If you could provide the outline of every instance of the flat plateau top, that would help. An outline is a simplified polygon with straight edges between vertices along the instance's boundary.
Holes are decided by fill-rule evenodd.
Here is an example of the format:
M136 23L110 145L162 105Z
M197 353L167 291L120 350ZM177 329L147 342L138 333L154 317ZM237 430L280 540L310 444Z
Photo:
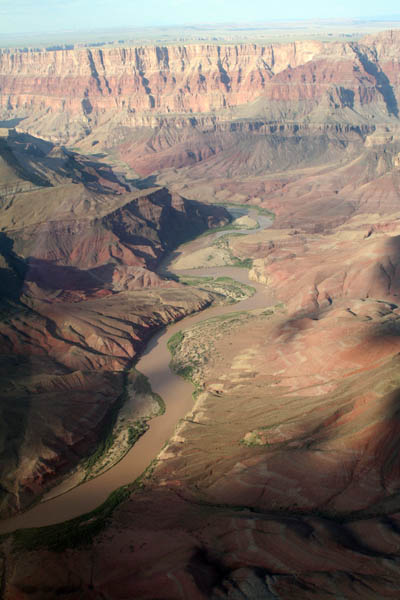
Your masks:
M236 43L256 43L263 44L298 41L308 39L322 41L355 41L367 34L372 34L387 29L400 29L400 17L375 20L359 19L355 20L273 21L268 23L248 24L212 24L190 25L178 27L154 27L120 30L105 30L43 33L29 32L1 35L0 48L61 49L91 47L128 47L142 45L161 45L203 43L217 44Z

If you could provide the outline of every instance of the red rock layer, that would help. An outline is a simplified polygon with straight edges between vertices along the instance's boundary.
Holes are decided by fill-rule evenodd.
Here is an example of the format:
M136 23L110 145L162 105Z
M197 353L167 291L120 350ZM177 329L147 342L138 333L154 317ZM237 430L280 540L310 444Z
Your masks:
M291 319L281 310L246 316L242 324L232 321L222 337L213 336L214 350L206 362L205 391L164 452L150 479L116 510L106 530L96 537L91 548L69 546L63 553L39 549L9 555L5 599L50 598L68 587L71 599L106 597L117 600L127 597L166 600L231 600L260 598L282 600L325 600L339 595L347 600L397 598L400 590L399 547L399 460L398 377L400 340L398 328L399 309L383 301L351 299L338 303L314 318ZM243 443L251 433L253 443Z
M400 69L398 55L400 35L392 32L357 44L306 42L260 46L255 44L227 45L201 45L72 50L40 52L1 51L0 56L0 104L4 116L28 116L28 121L20 127L41 129L49 138L71 139L84 136L97 125L113 118L113 122L127 126L157 126L159 116L217 111L262 100L265 104L261 112L267 120L279 121L283 118L301 120L308 114L313 121L327 120L321 110L348 110L354 123L360 123L360 109L374 111L377 121L398 116Z
M0 250L1 317L0 322L0 395L6 400L0 403L2 451L1 472L0 513L22 510L59 477L95 449L110 421L110 412L123 391L123 373L155 329L205 307L211 300L208 295L162 279L152 271L158 260L181 239L227 221L226 211L219 207L206 207L160 188L130 192L106 166L77 155L71 155L29 136L15 135L0 144L0 175L4 175L2 192Z
M25 108L33 101L37 110L46 107L74 112L100 110L126 109L130 111L146 111L152 109L163 112L202 112L240 104L255 99L273 74L289 66L294 67L312 58L324 47L319 42L304 42L274 47L263 47L252 44L233 46L200 45L161 47L142 47L122 49L105 49L71 50L48 52L10 53L3 50L0 61L2 100L4 107L9 101L13 108Z

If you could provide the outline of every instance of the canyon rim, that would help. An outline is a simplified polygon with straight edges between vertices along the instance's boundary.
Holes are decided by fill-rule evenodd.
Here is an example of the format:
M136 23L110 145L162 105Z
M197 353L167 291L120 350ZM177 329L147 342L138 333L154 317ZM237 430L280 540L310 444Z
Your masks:
M3 47L0 51L0 300L1 440L0 532L1 596L5 600L79 599L238 600L384 599L400 597L400 422L399 418L400 288L400 29L329 41L320 37L287 42L209 41L133 44L73 44L55 49ZM128 476L98 503L64 519L47 519L56 503L95 490L126 466ZM175 399L186 403L162 435L151 433L175 411ZM152 454L144 454L150 434L159 440ZM147 457L137 473L134 469L135 456ZM46 514L46 522L28 520L36 512Z

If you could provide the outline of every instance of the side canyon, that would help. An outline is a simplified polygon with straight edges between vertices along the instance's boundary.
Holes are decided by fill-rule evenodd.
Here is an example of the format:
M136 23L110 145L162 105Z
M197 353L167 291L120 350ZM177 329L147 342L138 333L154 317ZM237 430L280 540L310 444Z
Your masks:
M389 31L348 43L305 41L287 44L182 45L48 51L0 50L0 239L2 416L0 510L3 518L20 513L72 472L85 479L110 467L162 409L162 400L133 366L156 330L204 309L202 317L175 334L170 343L172 369L195 385L193 403L164 448L140 479L117 491L101 508L67 523L3 536L1 541L2 593L6 600L102 598L271 600L380 599L400 596L399 358L400 354L400 31ZM208 306L239 300L240 293L232 282L213 280L228 266L241 266L251 282L265 289L264 305L207 318ZM255 215L264 218L274 213L272 226L253 230ZM111 457L116 437L124 447Z

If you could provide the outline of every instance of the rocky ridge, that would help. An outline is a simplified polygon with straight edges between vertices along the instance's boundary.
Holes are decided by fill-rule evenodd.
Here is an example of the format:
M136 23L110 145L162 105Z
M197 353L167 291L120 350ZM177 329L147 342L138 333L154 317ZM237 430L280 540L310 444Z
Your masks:
M165 247L155 223L161 214L159 197L168 212L189 206L182 197L252 204L275 212L275 227L243 237L233 235L224 242L227 252L252 263L251 278L267 285L277 300L263 309L201 324L183 335L174 355L175 365L194 380L198 394L195 405L138 488L128 490L109 521L92 515L76 524L20 535L4 543L5 598L50 598L62 594L71 599L106 596L116 600L129 596L153 599L253 599L398 598L400 589L398 418L400 158L398 131L399 74L399 33L387 32L354 44L297 44L261 49L255 45L126 50L124 64L121 51L82 51L80 66L74 53L40 53L32 58L40 75L35 89L30 55L5 53L5 119L27 116L17 127L58 139L79 140L80 149L109 152L110 159L127 163L140 186L168 185L172 193L154 188L111 196L87 178L88 160L74 154L74 185L62 178L63 185L80 193L69 195L53 224L37 223L31 211L21 212L27 231L48 233L46 244L31 247L16 224L17 198L7 210L7 246L0 266L13 292L7 300L12 309L29 254L33 280L24 286L25 312L8 313L5 334L26 356L29 345L36 377L21 377L21 389L6 388L22 397L21 410L29 414L30 385L37 384L38 405L46 407L48 390L83 388L89 380L98 408L81 404L100 423L105 405L102 393L118 387L122 370L151 327L205 305L210 299L205 291L184 291L173 282L165 286L149 272ZM47 270L39 267L56 252L56 266L94 283L90 289L77 287L62 293L43 287ZM35 166L35 182L28 163L20 163L24 176L15 184L13 171L4 169L10 186L22 184L33 199L39 185L44 198L55 176ZM63 113L51 90L61 94L63 61L71 85ZM138 269L154 289L135 291L128 269ZM84 431L64 423L78 453ZM28 100L48 107L50 112L29 114ZM36 479L29 481L18 493L32 496ZM34 476L52 468L50 453ZM87 210L87 219L78 222L72 211ZM6 419L12 425L20 416L9 408ZM49 334L39 344L47 314ZM61 409L55 403L51 415L55 423ZM131 304L136 296L147 316ZM73 207L66 227L66 207ZM58 166L57 177L64 177L64 167ZM56 74L48 73L49 59Z
M398 116L400 70L396 50L399 43L399 32L386 32L375 37L348 44L339 43L301 42L261 46L255 44L227 45L201 45L48 51L36 52L0 51L0 97L3 119L24 118L18 128L58 141L69 142L82 138L97 128L101 137L101 127L108 122L114 129L118 125L127 128L156 128L168 124L171 128L212 126L212 124L250 119L260 121L263 126L272 123L327 124L327 112L333 123L348 123L355 126L366 125L373 128L374 123L394 122Z
M0 141L0 169L8 176L1 191L0 280L2 288L0 332L2 447L0 511L5 514L23 509L62 475L93 452L110 428L114 414L127 392L125 373L152 333L159 328L209 304L214 298L210 294L188 290L178 283L162 279L153 270L162 257L176 242L228 221L224 209L206 207L159 187L133 191L108 168L102 164L28 136L14 133Z
M173 366L190 374L198 392L193 409L181 423L142 486L115 510L112 520L89 549L67 546L62 554L37 546L10 557L7 592L12 599L54 594L68 585L70 598L107 594L115 600L130 595L146 598L246 599L259 598L324 600L338 594L350 600L362 596L369 599L397 597L400 588L398 518L399 511L398 406L399 309L396 300L397 270L382 261L394 262L398 233L397 219L385 221L382 215L372 227L363 213L327 235L271 229L242 238L232 236L229 243L244 256L255 256L281 271L268 283L277 296L277 303L261 309L203 321L183 333L173 351ZM347 268L345 259L356 246L360 252L353 258L343 287L340 273ZM391 284L373 274L384 270L390 274ZM49 577L40 565L45 561L56 575ZM308 253L326 257L323 265L310 257ZM298 267L289 277L285 270L298 261ZM321 294L322 286L329 287L329 295ZM300 278L299 289L293 287L295 279Z

